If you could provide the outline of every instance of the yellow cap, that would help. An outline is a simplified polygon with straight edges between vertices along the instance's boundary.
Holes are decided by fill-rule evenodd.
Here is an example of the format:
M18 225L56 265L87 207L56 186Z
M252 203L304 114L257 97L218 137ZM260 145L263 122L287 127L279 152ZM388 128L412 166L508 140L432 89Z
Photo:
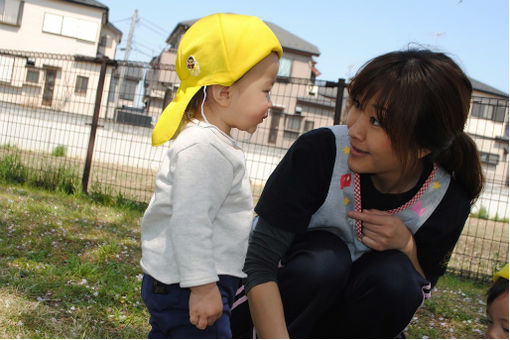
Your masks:
M257 17L234 14L221 13L204 17L193 24L182 37L177 53L176 66L176 71L181 83L173 100L163 111L152 133L152 144L156 146L164 143L172 138L180 124L184 112L191 99L202 86L209 85L216 85L230 86L258 63L272 52L276 52L280 58L283 52L280 42L275 35L267 25Z
M498 280L500 278L504 278L508 280L509 280L509 264L507 264L503 267L494 275L493 280L494 282Z

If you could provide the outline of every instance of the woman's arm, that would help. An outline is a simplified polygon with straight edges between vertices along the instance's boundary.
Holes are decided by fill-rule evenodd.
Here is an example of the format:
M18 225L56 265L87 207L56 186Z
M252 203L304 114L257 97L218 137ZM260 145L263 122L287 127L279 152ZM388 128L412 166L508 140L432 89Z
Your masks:
M278 287L276 282L271 281L253 287L247 294L248 298L251 316L256 329L257 337L262 338L289 338L289 336L285 320L282 302Z
M258 336L265 338L284 338L289 337L286 326L282 302L277 283L277 275L278 263L283 256L290 247L296 234L290 232L278 229L268 224L263 218L259 217L256 225L250 237L244 269L248 276L244 281L245 289L247 293L251 314Z

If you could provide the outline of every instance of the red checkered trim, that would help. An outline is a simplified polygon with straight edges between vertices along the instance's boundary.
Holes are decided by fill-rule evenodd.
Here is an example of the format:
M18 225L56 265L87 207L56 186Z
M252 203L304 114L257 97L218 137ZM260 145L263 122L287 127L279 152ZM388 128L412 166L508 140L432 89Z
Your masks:
M430 184L435 176L437 170L437 166L434 162L433 168L426 181L412 199L403 205L397 208L387 211L391 214L395 214L404 210L411 206L413 206L421 197L428 188Z
M354 173L354 187L353 185L354 193L354 210L358 212L361 212L361 206L362 208L361 202L360 181L360 176L358 173ZM363 236L362 231L362 224L361 220L356 220L355 225L355 230L359 240Z
M397 208L387 211L391 214L395 214L402 211L415 204L421 197L428 188L430 184L435 176L437 170L437 166L434 162L433 168L431 172L425 182L419 190L412 199L403 205ZM361 212L361 203L360 180L360 176L358 173L354 173L354 204L355 211ZM363 237L362 229L362 223L360 220L356 220L355 225L355 231L359 240Z

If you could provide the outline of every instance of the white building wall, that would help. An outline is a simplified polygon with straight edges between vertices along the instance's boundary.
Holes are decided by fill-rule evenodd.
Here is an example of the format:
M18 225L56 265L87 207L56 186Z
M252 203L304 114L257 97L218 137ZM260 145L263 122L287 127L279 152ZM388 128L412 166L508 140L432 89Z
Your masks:
M0 34L0 41L2 41L2 49L32 51L63 54L76 54L94 57L96 56L98 41L102 26L103 9L94 8L70 3L62 1L44 0L25 0L22 14L20 27L1 25ZM71 37L60 34L48 33L43 31L45 14L55 15L68 18L66 22L72 22L77 20L87 25L91 33L95 26L94 41L89 41Z

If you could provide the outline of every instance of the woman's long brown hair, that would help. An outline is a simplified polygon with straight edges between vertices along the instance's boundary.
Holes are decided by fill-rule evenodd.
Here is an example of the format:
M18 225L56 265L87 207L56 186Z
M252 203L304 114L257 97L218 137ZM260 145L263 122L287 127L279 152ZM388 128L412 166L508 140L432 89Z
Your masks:
M432 151L427 158L440 165L452 175L462 186L473 203L480 194L484 180L478 151L474 142L463 130L469 113L472 89L471 82L457 64L445 54L422 49L412 49L404 51L396 51L379 56L366 63L354 77L348 86L349 95L363 106L370 100L374 98L379 122L390 138L393 148L404 166L416 161L417 150L426 149Z

